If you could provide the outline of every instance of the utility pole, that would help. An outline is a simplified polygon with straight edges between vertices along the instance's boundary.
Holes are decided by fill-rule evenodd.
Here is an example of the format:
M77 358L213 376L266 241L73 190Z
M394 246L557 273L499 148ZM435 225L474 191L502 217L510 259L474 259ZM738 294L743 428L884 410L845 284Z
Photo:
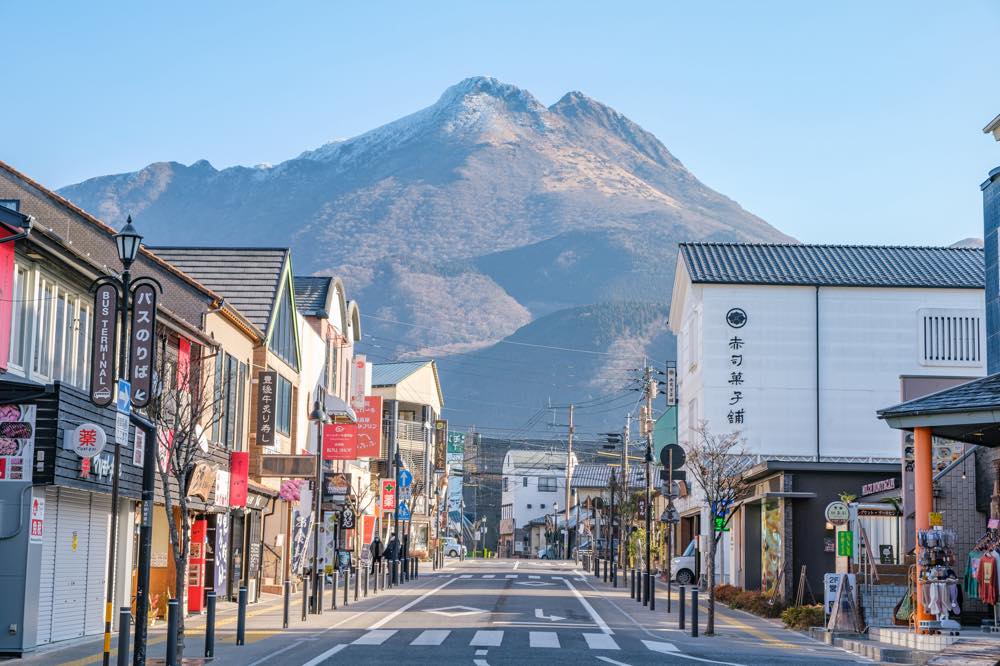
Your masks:
M644 604L649 605L651 587L651 524L652 509L651 502L651 470L653 459L654 431L652 413L653 415L653 399L659 389L652 375L652 368L647 365L644 371L645 403L644 416L642 426L646 439L645 462L645 498L646 508L645 512L646 548L646 570L644 580Z
M621 500L619 504L620 509L624 504L628 497L629 481L629 462L628 451L630 432L631 414L627 414L622 439L622 472L620 485L622 489ZM622 524L620 533L619 544L619 564L624 566L625 562L624 524ZM612 524L612 530L615 528Z
M571 486L573 470L573 449L574 425L574 405L570 403L568 417L568 440L566 471L565 498L565 531L563 557L568 557L569 551L569 529Z

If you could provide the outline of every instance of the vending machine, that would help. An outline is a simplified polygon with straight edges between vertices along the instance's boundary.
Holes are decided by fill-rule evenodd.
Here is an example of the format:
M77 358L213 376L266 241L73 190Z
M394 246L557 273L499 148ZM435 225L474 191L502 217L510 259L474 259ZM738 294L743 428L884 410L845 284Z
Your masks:
M193 521L191 529L191 540L188 579L188 612L193 613L201 613L204 606L206 578L206 558L207 522L204 518Z

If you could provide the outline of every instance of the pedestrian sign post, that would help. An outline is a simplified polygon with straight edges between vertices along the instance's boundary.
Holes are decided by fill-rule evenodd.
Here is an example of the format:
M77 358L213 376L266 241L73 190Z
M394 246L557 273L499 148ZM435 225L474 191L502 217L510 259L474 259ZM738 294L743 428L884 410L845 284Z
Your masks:
M398 516L399 520L411 520L411 513L407 503L405 502L400 502L398 506Z
M837 533L838 556L847 557L851 557L853 554L853 544L854 538L853 532L844 530Z
M400 488L407 488L411 486L413 478L412 474L409 470L403 469L398 470L398 484Z

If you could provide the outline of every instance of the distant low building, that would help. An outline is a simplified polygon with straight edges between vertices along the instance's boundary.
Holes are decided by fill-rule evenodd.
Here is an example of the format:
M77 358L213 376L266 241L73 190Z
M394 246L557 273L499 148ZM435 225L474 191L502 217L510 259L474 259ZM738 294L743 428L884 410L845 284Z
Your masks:
M509 450L504 460L502 471L501 523L500 530L500 553L505 556L523 555L530 556L531 540L526 528L531 521L553 514L554 508L566 495L566 468L568 457L567 452L528 450ZM576 466L576 455L571 459Z

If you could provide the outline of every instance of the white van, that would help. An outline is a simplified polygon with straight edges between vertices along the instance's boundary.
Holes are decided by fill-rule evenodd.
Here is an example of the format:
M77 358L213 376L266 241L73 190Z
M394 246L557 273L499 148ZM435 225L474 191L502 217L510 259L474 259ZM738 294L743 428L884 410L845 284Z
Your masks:
M696 547L697 543L693 540L687 546L681 554L671 560L671 571L673 578L678 584L685 585L689 585L693 583L697 580L697 552Z

